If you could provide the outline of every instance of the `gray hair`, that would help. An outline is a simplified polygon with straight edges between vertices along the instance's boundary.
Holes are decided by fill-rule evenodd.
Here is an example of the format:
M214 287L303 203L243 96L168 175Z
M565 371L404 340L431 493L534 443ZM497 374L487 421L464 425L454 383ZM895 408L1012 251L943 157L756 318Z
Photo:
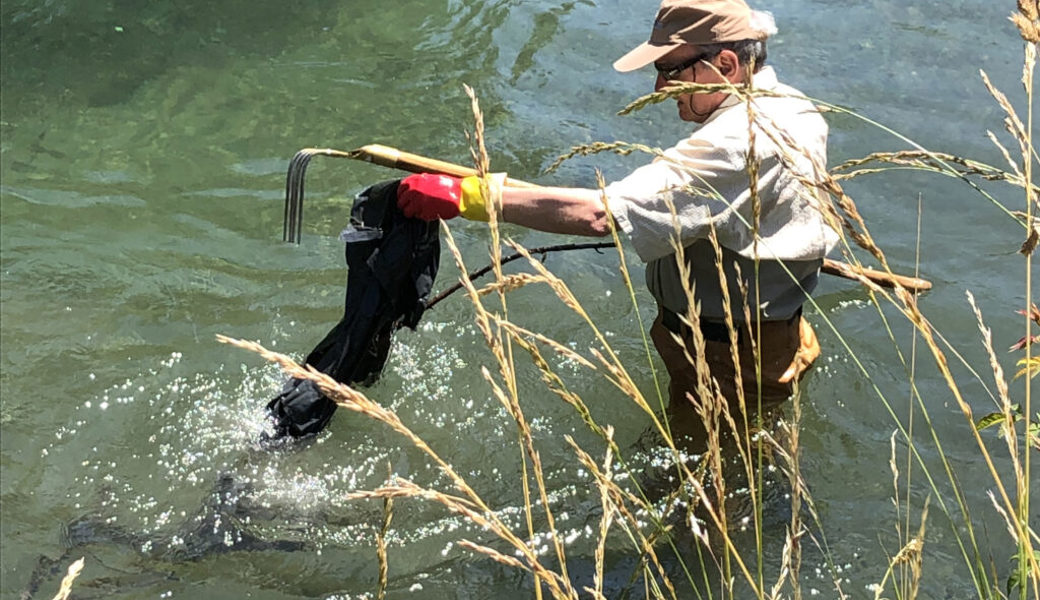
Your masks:
M726 42L699 46L703 52L707 54L706 59L713 58L724 50L731 50L736 54L741 64L746 65L754 64L756 72L766 63L767 55L766 44L764 40L758 40L750 39L731 42Z
M767 55L765 39L777 34L777 28L773 14L764 11L752 10L749 18L751 28L761 34L761 39L751 39L706 45L701 47L712 59L722 51L727 49L733 51L738 57L740 64L747 65L754 64L754 71L757 72L766 63Z

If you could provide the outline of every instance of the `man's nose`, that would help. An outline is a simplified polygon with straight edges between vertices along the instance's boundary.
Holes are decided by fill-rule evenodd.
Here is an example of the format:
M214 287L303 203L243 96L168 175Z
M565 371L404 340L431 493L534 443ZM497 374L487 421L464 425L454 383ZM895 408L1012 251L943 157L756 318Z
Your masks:
M662 74L658 73L656 79L654 91L657 92L663 88L667 86L667 81Z

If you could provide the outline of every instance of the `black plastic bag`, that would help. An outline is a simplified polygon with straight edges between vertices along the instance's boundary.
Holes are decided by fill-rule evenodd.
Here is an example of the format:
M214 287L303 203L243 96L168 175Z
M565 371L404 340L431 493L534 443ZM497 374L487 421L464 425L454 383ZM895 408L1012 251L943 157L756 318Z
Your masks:
M438 269L440 248L438 223L403 217L396 203L398 179L371 186L356 197L351 212L351 224L339 237L346 244L345 253L348 272L343 317L307 357L305 362L342 383L367 386L376 381L388 357L393 334L401 325L414 329L421 318ZM336 404L324 396L312 381L293 378L286 382L281 392L267 404L267 409L274 426L274 434L265 434L265 442L282 440L287 436L298 438L316 434L326 427L336 409Z

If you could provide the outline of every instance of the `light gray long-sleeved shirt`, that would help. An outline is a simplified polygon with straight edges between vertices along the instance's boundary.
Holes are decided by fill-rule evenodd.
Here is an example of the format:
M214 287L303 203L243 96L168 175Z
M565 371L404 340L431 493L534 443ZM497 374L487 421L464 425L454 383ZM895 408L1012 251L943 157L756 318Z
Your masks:
M734 316L742 321L743 307L734 264L739 264L743 279L755 288L755 257L760 258L757 288L764 320L781 320L792 316L815 285L824 256L833 248L839 238L818 207L829 200L825 193L806 182L820 181L826 162L827 125L815 107L798 90L779 83L772 68L766 67L753 76L753 87L780 94L753 98L755 156L758 166L759 227L757 245L751 226L754 220L748 161L750 134L747 103L731 94L701 127L653 161L605 188L609 207L621 229L628 234L639 256L647 263L647 284L658 302L674 312L685 313L687 300L676 263L675 244L681 244L685 252L703 319L723 319L722 295L712 247L707 240L713 226L722 247ZM755 292L753 288L748 298L754 313Z

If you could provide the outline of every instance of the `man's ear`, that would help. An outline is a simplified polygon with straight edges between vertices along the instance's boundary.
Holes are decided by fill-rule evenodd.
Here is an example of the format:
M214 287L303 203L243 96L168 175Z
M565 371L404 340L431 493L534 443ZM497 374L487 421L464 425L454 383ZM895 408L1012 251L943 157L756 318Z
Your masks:
M718 54L718 67L719 71L726 79L732 83L738 83L742 81L739 58L733 50L725 49Z

